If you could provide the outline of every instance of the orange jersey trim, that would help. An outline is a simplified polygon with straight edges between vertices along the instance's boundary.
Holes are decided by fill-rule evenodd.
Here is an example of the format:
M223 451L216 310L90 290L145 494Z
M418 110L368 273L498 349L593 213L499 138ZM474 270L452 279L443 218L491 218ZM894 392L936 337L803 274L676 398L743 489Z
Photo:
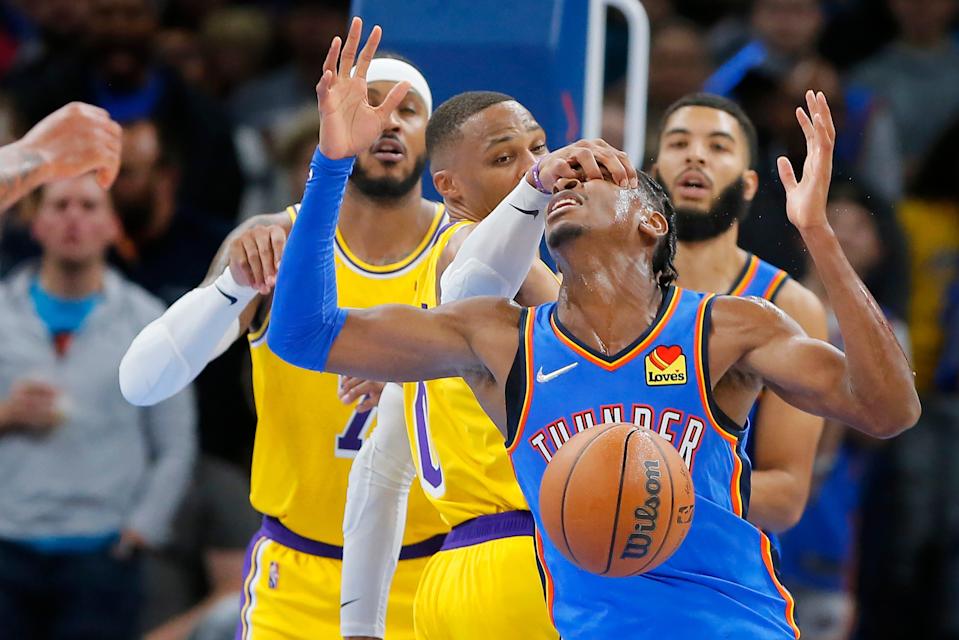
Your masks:
M735 296L741 296L748 287L755 275L759 265L759 260L754 254L750 258L748 266L740 281L735 285L728 295Z
M535 535L535 545L537 557L545 580L546 602L551 623L555 626L554 609L554 605L555 591L553 579L545 560L542 536L537 528Z
M738 517L743 517L743 501L740 489L740 485L743 471L742 461L737 454L738 439L721 427L712 411L709 400L710 391L706 387L706 373L703 360L704 354L707 347L704 333L705 313L709 300L715 296L711 294L704 297L697 313L695 342L696 346L695 362L700 398L709 422L712 427L730 446L733 463L733 471L730 486L730 494L733 511Z
M770 577L778 591L785 601L786 605L785 610L785 617L787 622L791 628L796 639L800 638L800 630L795 619L795 601L789 592L779 580L776 574L772 559L771 544L770 540L764 533L760 531L761 539L761 554L765 565Z
M551 314L550 323L554 333L560 341L577 354L592 363L608 371L614 371L633 360L648 348L653 341L657 338L672 316L682 295L682 290L676 287L666 310L644 339L629 351L612 362L608 362L594 355L573 341L561 331Z
M785 271L779 271L773 279L763 294L763 299L772 300L784 282L788 275Z
M525 428L532 401L534 386L533 359L533 328L537 307L532 307L527 309L523 331L523 335L525 358L525 378L526 382L521 413L514 438L507 450L508 455L511 455L518 445Z

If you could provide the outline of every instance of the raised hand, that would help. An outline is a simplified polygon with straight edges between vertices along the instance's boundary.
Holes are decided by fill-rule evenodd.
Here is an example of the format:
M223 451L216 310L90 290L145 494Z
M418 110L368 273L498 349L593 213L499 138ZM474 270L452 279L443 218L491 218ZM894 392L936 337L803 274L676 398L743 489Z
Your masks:
M627 154L613 147L600 138L593 140L580 140L550 153L539 161L539 178L544 190L551 191L555 183L562 178L577 178L581 180L605 179L604 171L614 183L622 187L636 187L638 183L638 175ZM536 187L531 168L527 173L527 180Z
M379 107L372 107L368 102L366 74L378 46L382 33L379 25L374 27L364 47L357 57L362 28L362 20L354 16L346 42L341 48L341 41L338 36L333 39L323 67L323 75L316 88L321 122L319 144L320 151L329 159L338 159L353 156L367 148L380 136L389 116L405 96L410 86L408 82L401 82L393 87ZM350 75L355 59L356 63L355 71Z
M807 152L801 181L797 181L792 165L786 157L779 157L777 163L780 177L787 195L787 215L791 223L801 230L827 225L826 206L832 174L834 146L836 131L825 95L821 92L815 93L810 89L806 94L808 113L798 106L796 116L805 136L807 147Z

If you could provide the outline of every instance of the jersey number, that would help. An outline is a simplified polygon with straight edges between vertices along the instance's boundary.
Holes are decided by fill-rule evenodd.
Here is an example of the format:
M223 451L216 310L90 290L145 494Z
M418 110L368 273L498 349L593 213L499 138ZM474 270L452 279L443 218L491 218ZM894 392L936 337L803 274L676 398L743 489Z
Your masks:
M361 447L364 439L368 433L376 414L376 408L368 411L358 412L354 411L351 415L344 430L336 437L335 456L343 458L354 458Z
M445 493L445 485L441 466L430 439L428 419L428 402L425 384L419 381L416 388L413 414L416 442L419 461L421 484L426 492L434 497L442 497Z

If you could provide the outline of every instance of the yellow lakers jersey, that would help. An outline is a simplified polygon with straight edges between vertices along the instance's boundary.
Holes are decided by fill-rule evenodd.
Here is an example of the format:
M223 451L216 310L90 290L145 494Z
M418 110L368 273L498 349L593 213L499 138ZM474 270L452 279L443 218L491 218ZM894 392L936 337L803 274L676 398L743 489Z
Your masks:
M344 405L338 398L339 375L304 370L287 363L270 351L266 339L267 320L259 330L249 335L252 364L254 396L258 418L252 466L251 503L259 512L278 518L284 526L301 535L328 544L343 546L342 531L348 476L352 462L364 439L375 426L375 411L360 413L354 410L355 405ZM437 239L445 217L443 207L438 204L431 226L416 249L400 262L383 266L366 264L351 253L338 230L334 247L339 306L349 308L363 308L392 303L414 304L416 295L416 285L427 264L426 258ZM416 486L410 493L404 545L423 541L447 530L436 511ZM291 207L288 212L294 219L297 211Z
M424 382L404 384L404 405L409 439L421 486L447 523L451 527L478 516L507 511L528 509L527 504L516 481L500 432L481 408L467 384L460 378L449 378ZM472 223L463 221L445 229L428 255L426 267L421 271L417 303L430 308L437 306L436 286L438 262L452 235L464 226Z

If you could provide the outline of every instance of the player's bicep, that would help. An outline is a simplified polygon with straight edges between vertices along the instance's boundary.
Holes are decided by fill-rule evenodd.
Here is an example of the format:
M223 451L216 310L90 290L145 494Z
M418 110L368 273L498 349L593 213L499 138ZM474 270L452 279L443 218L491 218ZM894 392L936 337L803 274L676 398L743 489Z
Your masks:
M413 381L462 375L464 371L482 366L470 345L469 334L471 319L457 308L464 305L456 303L432 310L425 310L405 305L386 305L365 309L349 309L343 326L330 351L326 367L327 371L382 381Z
M762 323L754 328L751 339L753 343L746 351L740 363L743 368L758 376L784 400L795 407L804 411L838 418L845 414L851 395L846 385L846 363L844 354L832 345L820 340L809 337L797 323L771 304L762 315Z

